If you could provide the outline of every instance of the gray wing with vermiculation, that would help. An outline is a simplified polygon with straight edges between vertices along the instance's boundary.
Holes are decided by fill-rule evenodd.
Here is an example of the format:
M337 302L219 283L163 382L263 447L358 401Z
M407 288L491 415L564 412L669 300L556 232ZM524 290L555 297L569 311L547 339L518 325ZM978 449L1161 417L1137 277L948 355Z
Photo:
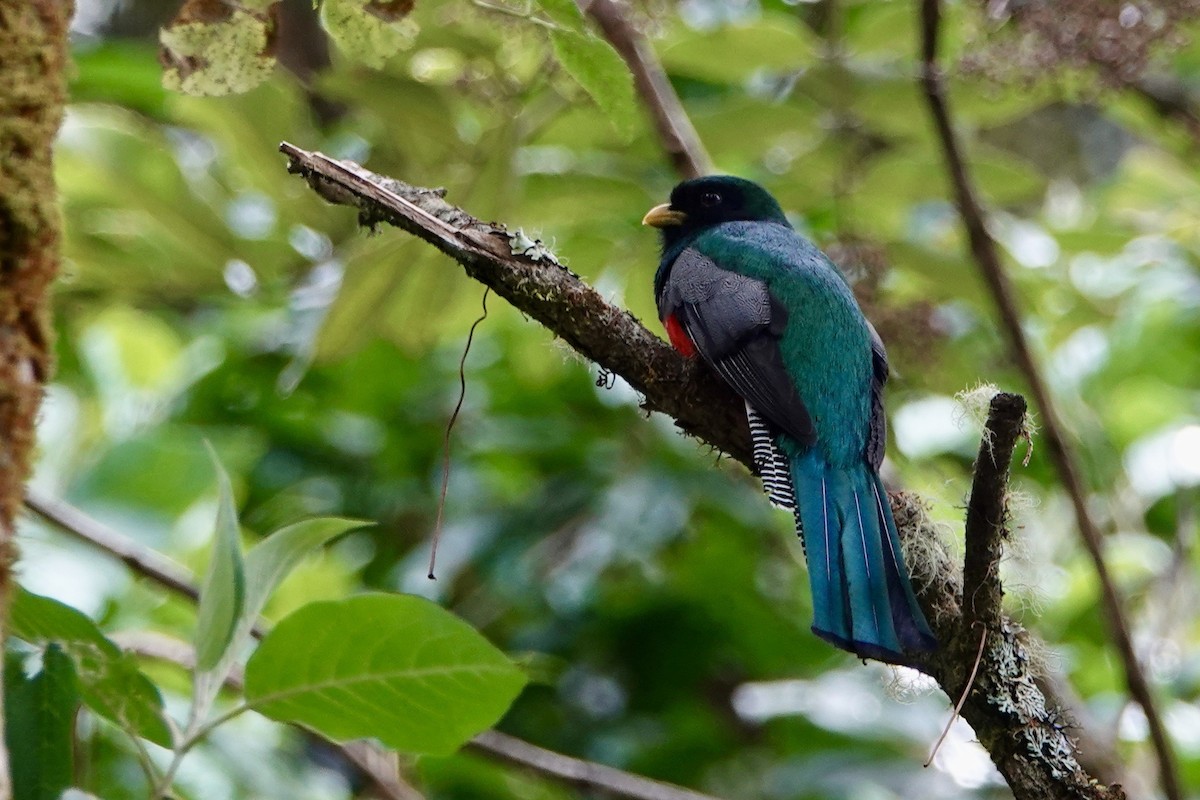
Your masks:
M787 311L772 297L764 282L722 268L710 258L693 249L687 249L674 261L658 298L660 317L675 315L705 361L766 419L775 427L805 445L815 443L815 430L807 410L784 366L778 343L787 322Z

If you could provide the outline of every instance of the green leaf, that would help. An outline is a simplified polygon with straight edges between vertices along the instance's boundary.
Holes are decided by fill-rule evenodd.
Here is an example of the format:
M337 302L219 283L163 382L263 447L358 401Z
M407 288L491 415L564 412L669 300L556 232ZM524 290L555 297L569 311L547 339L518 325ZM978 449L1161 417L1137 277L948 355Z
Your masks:
M41 645L52 642L89 644L106 653L120 653L119 647L107 639L91 619L76 609L53 599L31 593L19 586L10 611L10 622L13 634L29 643Z
M586 33L586 23L583 14L575 0L536 0L536 4L548 18L558 25L566 28L577 33Z
M24 800L56 800L71 783L73 775L73 740L74 718L80 701L78 684L72 660L58 645L51 644L44 650L41 672L29 680L20 671L6 676L5 721L6 740L10 756L14 797Z
M94 622L80 611L52 599L36 595L19 588L13 600L11 622L13 634L31 644L46 645L58 644L73 660L83 699L90 709L133 734L165 747L171 747L171 734L162 715L162 700L157 688L138 668L136 662L102 634Z
M555 54L562 66L587 93L620 134L627 136L632 133L635 125L635 101L632 78L623 60L609 44L589 33L578 33L566 30L550 30L550 36Z
M106 39L89 48L79 48L72 54L75 65L75 71L70 83L72 102L89 102L115 104L157 117L164 113L166 93L161 84L161 69L155 50L149 43L131 39Z
M821 51L822 42L803 25L798 25L790 15L767 14L753 23L723 25L706 32L687 30L674 31L660 46L663 65L672 76L684 76L720 85L740 85L757 72L783 73L800 71L812 65Z
M245 576L242 558L237 513L229 478L209 445L210 454L218 476L219 502L215 527L213 551L200 596L195 644L197 657L196 672L205 672L214 668L220 661L230 644L244 605L245 591Z
M348 531L371 523L358 520L328 517L310 519L277 530L251 549L245 559L246 592L241 627L249 629L262 611L271 593L304 556Z
M320 18L324 28L345 53L377 69L381 69L390 57L411 46L419 29L416 23L407 16L413 4L404 0L324 0L321 5Z
M446 755L500 719L527 680L511 661L470 626L430 601L407 595L367 594L336 601L307 604L283 620L264 640L247 664L245 695L250 706L273 719L303 724L338 742L371 736L400 751Z

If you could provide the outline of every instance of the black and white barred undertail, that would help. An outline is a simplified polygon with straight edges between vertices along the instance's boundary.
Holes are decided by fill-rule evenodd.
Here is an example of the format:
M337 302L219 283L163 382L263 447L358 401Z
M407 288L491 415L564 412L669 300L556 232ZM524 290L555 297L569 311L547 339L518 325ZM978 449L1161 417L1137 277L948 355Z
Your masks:
M789 462L786 456L775 442L775 437L770 425L747 402L746 410L753 446L753 458L762 481L764 491L773 505L786 510L795 511L796 503Z

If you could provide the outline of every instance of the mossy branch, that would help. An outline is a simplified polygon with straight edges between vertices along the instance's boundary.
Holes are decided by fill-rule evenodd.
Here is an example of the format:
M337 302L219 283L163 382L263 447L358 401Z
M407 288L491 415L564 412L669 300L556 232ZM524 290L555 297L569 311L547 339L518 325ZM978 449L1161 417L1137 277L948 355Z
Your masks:
M488 286L600 366L623 377L643 396L643 408L669 414L683 431L751 466L749 436L740 400L696 363L682 358L629 313L610 304L539 245L513 234L501 225L481 222L443 199L444 192L412 186L286 143L280 149L289 157L288 171L303 176L319 194L331 202L356 207L363 225L387 222L431 243L458 262L470 276ZM1125 797L1120 788L1102 786L1079 765L1077 746L1056 698L1048 698L1040 687L1026 636L1018 624L998 614L973 687L962 710L1019 800L1082 798L1113 800ZM890 498L921 601L943 646L919 664L952 697L961 696L980 640L962 614L962 571L940 540L919 496L902 492Z

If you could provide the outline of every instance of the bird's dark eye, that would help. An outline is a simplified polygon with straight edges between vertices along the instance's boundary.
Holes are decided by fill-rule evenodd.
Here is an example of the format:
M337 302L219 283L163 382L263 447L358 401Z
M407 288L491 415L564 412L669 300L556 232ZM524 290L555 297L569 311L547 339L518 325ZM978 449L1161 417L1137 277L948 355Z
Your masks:
M720 195L714 192L706 192L700 196L700 202L702 206L710 208L720 204L722 199Z

